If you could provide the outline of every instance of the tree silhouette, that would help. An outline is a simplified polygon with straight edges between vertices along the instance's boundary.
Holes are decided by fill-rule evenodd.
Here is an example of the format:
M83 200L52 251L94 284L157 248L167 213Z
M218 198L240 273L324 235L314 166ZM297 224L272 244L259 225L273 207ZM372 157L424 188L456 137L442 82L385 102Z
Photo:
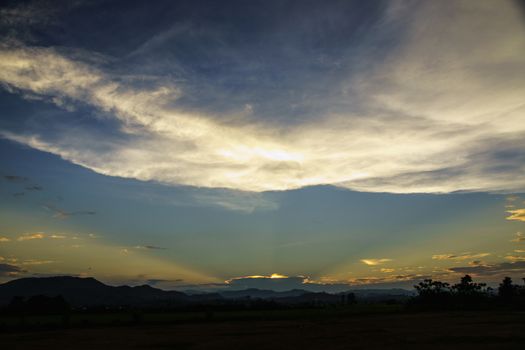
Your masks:
M426 279L415 286L419 296L426 298L429 297L434 297L447 294L450 292L450 286L447 282L434 281L431 279Z
M451 296L450 289L450 285L445 282L435 281L431 279L426 279L413 287L417 290L418 296L416 299L417 304L425 305L431 307L435 307L441 305L448 305Z
M477 283L473 282L471 275L466 275L460 279L460 283L453 285L452 288L459 296L466 296L464 297L473 296L477 296L481 294L485 294L486 292L485 288L487 284L483 283Z
M414 301L415 305L430 307L447 308L466 308L479 307L486 304L489 300L489 293L485 283L475 283L470 275L466 275L461 278L460 282L451 286L447 283L430 279L426 279L414 286L418 294Z
M518 286L513 284L511 278L509 277L505 277L500 285L499 284L498 293L499 297L506 301L511 301L518 293Z

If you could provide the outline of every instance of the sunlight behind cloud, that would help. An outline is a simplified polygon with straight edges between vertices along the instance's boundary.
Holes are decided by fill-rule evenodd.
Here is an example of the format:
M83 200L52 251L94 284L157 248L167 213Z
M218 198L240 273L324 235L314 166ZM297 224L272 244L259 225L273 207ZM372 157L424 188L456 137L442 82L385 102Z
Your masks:
M373 266L380 265L384 263L392 261L392 259L383 258L381 259L361 259L361 262L367 265Z
M236 118L178 107L179 100L191 93L166 77L156 77L152 85L145 87L134 84L133 73L123 79L100 60L92 60L88 54L70 49L3 43L0 48L0 80L5 88L28 98L39 98L61 107L72 104L86 105L96 109L118 124L118 137L93 146L94 131L75 128L73 138L65 130L51 138L42 130L27 132L0 130L0 136L56 155L102 174L177 185L252 191L290 190L308 186L329 184L360 191L404 193L470 191L519 191L525 189L524 167L525 131L524 109L525 81L522 59L525 52L525 28L513 2L503 2L495 6L488 2L444 3L439 2L398 11L388 20L407 28L403 44L393 50L388 60L362 72L358 78L342 75L333 85L353 86L346 93L360 106L359 110L332 112L320 95L318 118L295 124L265 122L257 119L256 109L250 108L251 117ZM480 32L470 29L480 23L484 23ZM458 14L452 18L448 14L452 9ZM508 70L498 70L503 66L515 67ZM328 86L327 97L334 93Z

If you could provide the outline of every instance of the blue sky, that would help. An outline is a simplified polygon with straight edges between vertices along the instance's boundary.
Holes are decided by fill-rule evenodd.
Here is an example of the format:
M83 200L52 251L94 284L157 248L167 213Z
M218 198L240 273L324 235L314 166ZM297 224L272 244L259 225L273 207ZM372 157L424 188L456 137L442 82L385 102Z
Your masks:
M427 276L450 280L466 272L491 283L507 274L520 278L524 267L525 163L525 62L525 27L519 2L463 1L424 2L420 1L300 1L161 1L150 4L126 1L79 1L60 6L52 2L16 1L2 5L0 25L0 165L0 222L0 278L58 274L90 275L111 283L151 283L164 288L240 288L244 283L281 288L293 286L330 291L357 285L408 286Z

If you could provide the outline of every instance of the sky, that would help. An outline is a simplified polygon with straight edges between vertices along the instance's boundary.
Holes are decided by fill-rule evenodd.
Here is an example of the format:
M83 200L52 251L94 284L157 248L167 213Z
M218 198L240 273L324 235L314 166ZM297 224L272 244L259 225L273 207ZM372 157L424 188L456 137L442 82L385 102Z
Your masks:
M22 277L64 275L91 276L110 284L147 284L165 289L212 290L252 288L338 291L354 288L410 288L424 277L456 282L464 273L494 286L506 275L521 283L525 272L525 4L519 1L464 0L424 1L276 1L104 1L100 0L44 1L1 1L0 16L0 282Z

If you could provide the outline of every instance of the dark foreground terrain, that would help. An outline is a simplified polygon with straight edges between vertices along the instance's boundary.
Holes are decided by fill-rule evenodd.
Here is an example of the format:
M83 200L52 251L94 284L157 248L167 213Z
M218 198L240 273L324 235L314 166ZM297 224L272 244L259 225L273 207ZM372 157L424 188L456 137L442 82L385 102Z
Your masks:
M245 349L249 350L260 349L496 349L523 349L525 342L525 312L477 311L470 312L396 313L392 314L348 315L335 317L262 320L252 319L184 323L128 326L105 326L56 330L47 330L0 333L0 343L4 349Z

